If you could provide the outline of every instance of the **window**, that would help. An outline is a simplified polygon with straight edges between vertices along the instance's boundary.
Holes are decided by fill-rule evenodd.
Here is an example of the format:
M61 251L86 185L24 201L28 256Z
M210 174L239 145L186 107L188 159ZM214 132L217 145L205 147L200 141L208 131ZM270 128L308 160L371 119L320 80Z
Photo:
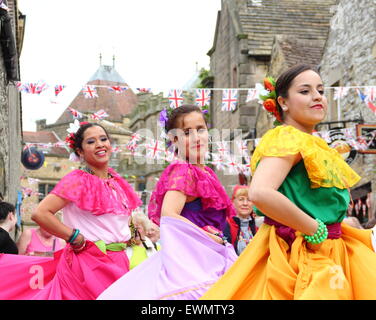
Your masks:
M42 201L45 197L46 195L50 193L55 186L57 184L47 183L39 183L38 187L39 197L39 201Z

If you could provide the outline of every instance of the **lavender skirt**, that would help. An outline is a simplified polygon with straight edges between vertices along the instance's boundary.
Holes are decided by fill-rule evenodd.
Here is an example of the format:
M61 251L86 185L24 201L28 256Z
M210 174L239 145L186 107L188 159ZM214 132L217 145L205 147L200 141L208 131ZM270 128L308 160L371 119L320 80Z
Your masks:
M160 225L161 243L162 249L113 283L97 298L101 300L158 300L162 299L169 300L191 300L200 298L229 268L237 258L234 248L229 243L225 246L215 242L204 233L188 223L172 217L162 217Z

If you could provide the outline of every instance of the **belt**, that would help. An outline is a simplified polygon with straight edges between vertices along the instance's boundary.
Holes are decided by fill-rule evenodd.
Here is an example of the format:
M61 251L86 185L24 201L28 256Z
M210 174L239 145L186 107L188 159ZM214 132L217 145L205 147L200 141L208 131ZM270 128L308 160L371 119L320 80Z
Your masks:
M289 245L291 248L291 246L294 241L296 237L295 230L276 221L266 216L264 218L264 223L265 223L272 226L273 224L276 228L276 231L277 235L284 239ZM326 225L328 230L328 239L336 239L340 238L342 233L341 230L341 224L339 223L332 223L334 224L330 224Z

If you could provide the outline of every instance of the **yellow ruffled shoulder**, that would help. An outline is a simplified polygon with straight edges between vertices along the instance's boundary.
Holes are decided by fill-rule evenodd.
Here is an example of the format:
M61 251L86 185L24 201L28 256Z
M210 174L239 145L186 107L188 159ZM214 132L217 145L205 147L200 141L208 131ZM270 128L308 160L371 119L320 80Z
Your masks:
M311 188L326 187L336 187L342 189L351 187L357 183L361 178L343 159L339 153L334 149L330 148L324 140L320 138L301 131L291 126L279 126L270 130L265 134L256 148L251 160L251 169L254 173L258 163L262 157L283 157L300 153L303 159L311 184Z

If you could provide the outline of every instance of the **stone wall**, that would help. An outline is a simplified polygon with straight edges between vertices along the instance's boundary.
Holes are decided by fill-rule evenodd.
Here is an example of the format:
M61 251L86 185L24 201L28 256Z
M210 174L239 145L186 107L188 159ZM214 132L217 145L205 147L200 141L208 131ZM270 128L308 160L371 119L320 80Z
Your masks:
M336 13L331 22L331 29L323 57L320 72L326 86L331 86L337 84L340 86L357 86L376 85L376 4L374 0L361 0L357 1L345 0L339 1ZM360 99L354 89L351 89L346 97L341 100L341 112L338 117L336 103L333 103L332 95L331 91L327 92L329 99L332 103L327 119L329 121L363 119L365 124L376 123L376 117L371 111ZM376 154L358 154L356 159L351 165L363 179L356 185L358 186L371 181L373 193L371 199L373 204L372 213L376 211L376 174L375 170Z
M31 215L38 205L40 201L37 193L39 189L39 184L45 184L56 185L66 174L79 167L79 162L73 162L63 157L55 157L46 155L44 164L39 170L30 170L26 169L22 166L21 168L22 172L21 187L32 189L34 195L24 197L21 209L21 214L23 225L30 226L28 225L36 225L31 219ZM30 183L27 178L37 179L40 181L35 183ZM57 217L61 217L61 212L59 212Z
M15 204L19 187L20 170L19 166L21 155L21 142L22 138L21 133L21 129L22 125L21 120L21 106L20 95L14 85L8 83L6 79L6 74L1 49L0 51L0 192L4 195L4 200Z

